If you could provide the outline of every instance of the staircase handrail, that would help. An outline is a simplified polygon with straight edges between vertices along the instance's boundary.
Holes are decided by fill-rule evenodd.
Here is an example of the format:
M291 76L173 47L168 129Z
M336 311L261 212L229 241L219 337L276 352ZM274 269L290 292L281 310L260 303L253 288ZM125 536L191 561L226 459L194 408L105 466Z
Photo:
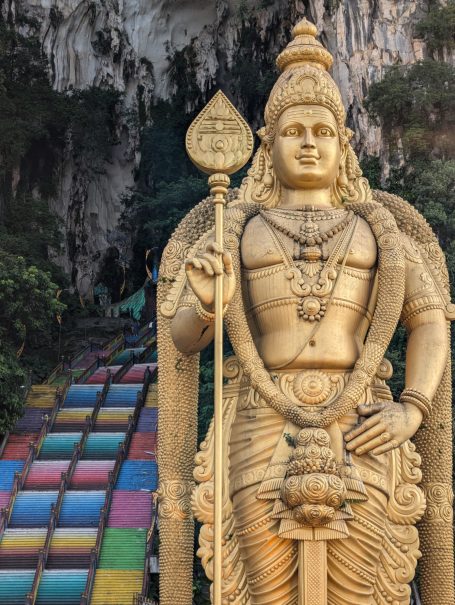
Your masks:
M147 358L150 353L152 353L155 348L155 341L153 341L143 350L139 355L137 359L139 363L143 363L146 362Z
M62 359L56 366L55 366L44 382L44 384L51 384L56 377L64 370L64 363Z
M74 381L75 384L82 384L101 366L106 366L105 360L97 356L95 359Z
M143 342L146 341L149 337L153 337L153 329L147 327L147 328L143 334L141 335L140 336L136 344L139 345Z
M120 332L117 336L113 337L113 338L103 345L103 350L107 350L112 347L114 347L125 338L122 332Z
M95 547L92 551L90 564L84 591L81 596L80 605L89 605L91 597L96 570L101 547L104 530L110 509L113 489L122 463L128 452L129 447L140 413L145 401L144 393L139 391L134 412L129 418L128 426L123 443L119 446L113 470L109 472L109 478L104 503L100 512L100 516Z
M10 433L10 431L6 431L4 435L3 436L2 441L0 447L0 458L2 457L7 444Z
M79 361L83 356L91 350L91 343L88 343L69 360L68 365L68 369L71 369L73 365ZM57 375L65 370L65 362L63 358L54 368L49 375L44 384L51 384L53 380L57 377Z
M110 353L105 359L105 365L110 365L112 361L118 353L119 353L126 347L125 339L122 335L122 340L112 349Z
M112 380L113 384L117 384L120 383L121 379L137 361L136 358L135 354L133 353L129 360L122 365L114 374Z

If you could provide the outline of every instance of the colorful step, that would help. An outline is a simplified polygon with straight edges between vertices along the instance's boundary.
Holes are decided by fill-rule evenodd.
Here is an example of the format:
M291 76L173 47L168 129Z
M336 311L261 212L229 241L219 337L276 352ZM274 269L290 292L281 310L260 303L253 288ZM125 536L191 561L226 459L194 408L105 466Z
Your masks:
M123 366L102 366L95 371L91 376L90 375L84 383L88 385L97 384L104 384L109 374L113 375Z
M127 491L133 491L146 490L153 491L157 489L158 475L156 462L151 461L125 460L122 465L116 482L115 489Z
M97 432L109 432L126 431L128 426L130 417L134 414L134 410L130 407L126 408L113 408L107 409L101 408L98 415L94 429Z
M13 434L9 435L6 446L1 457L2 460L24 460L27 458L31 444L35 443L38 437L39 433L28 433L19 435Z
M146 408L146 407L141 410L136 429L137 432L157 432L158 416L158 408Z
M126 348L116 356L114 358L112 361L112 365L122 365L129 361L133 356L137 359L145 350L145 347L139 347L135 348Z
M32 385L28 393L26 401L26 406L33 408L49 408L53 407L56 397L57 387L50 385Z
M108 520L108 527L117 528L150 528L152 519L152 496L150 492L113 490L112 497Z
M71 480L70 488L76 490L91 490L106 489L109 481L109 473L112 472L115 464L115 460L101 461L96 461L88 460L78 462Z
M125 407L129 406L134 408L136 406L138 395L142 390L143 386L142 384L130 384L126 385L120 384L115 384L110 386L102 408Z
M103 387L97 384L93 385L88 385L85 384L81 385L71 385L64 400L63 408L87 408L95 406L98 397L101 393Z
M86 585L88 570L72 570L67 569L63 570L44 570L39 587L36 605L79 605L81 597Z
M111 528L107 527L104 532L98 564L99 569L143 570L144 566L147 529L120 528Z
M43 461L39 460L33 462L30 468L25 481L23 489L26 490L51 490L59 488L61 481L61 475L68 470L69 461Z
M58 433L50 433L45 438L39 453L39 460L71 460L75 445L79 443L82 436L82 431L78 432Z
M45 415L50 416L52 412L53 407L45 408L31 408L25 407L24 414L18 421L14 429L14 434L19 434L38 433L42 426Z
M93 408L70 408L66 409L63 409L58 412L53 426L53 431L58 432L76 432L84 430L86 423L86 419L92 415Z
M101 569L97 569L95 577L90 605L131 605L135 594L140 594L142 589L143 575L143 571L135 570Z
M35 569L38 562L39 549L44 547L47 530L46 528L28 528L26 529L7 529L5 530L0 543L0 569Z
M56 528L54 532L47 562L47 569L77 568L88 569L90 564L91 551L96 545L97 528L81 528Z
M75 568L89 569L91 552L96 543L97 528L56 528L53 535L47 562L48 569ZM0 569L35 569L38 562L39 550L44 547L47 532L47 528L6 529L0 543Z
M131 440L128 453L128 460L151 460L156 461L156 449L157 441L155 432L144 432L142 433L134 433Z
M97 491L67 491L64 496L59 521L59 527L97 527L99 520L100 511L104 503L105 491L95 490ZM10 528L43 527L48 525L51 509L51 505L57 503L58 490L51 491L27 491L19 492L15 501L10 522Z
M16 472L21 472L24 465L24 461L20 460L0 460L0 491L7 491L11 490L13 485Z
M104 433L100 432L98 433L90 433L87 439L83 453L82 459L95 460L115 460L117 455L118 449L125 438L125 432Z
M145 374L148 369L152 375L155 373L157 365L156 363L145 363L143 364L135 364L122 376L120 380L120 384L132 384L143 383L145 378Z

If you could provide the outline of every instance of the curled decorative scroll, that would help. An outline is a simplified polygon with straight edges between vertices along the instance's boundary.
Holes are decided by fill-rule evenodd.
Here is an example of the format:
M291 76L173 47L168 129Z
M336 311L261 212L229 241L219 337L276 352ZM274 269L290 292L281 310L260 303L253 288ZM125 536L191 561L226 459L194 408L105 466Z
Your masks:
M407 526L415 523L421 519L425 511L426 503L425 497L421 488L416 485L421 479L421 473L419 468L420 462L420 456L415 453L415 447L410 443L405 443L402 447L392 452L393 484L387 510L388 517L394 524Z
M191 506L190 499L194 484L176 480L169 480L165 481L161 481L158 491L158 495L160 506L160 517L168 519L171 518L186 519L191 517Z
M427 506L425 514L426 519L434 523L442 522L451 523L453 519L453 494L451 485L435 482L433 483L429 483L423 486L427 500Z

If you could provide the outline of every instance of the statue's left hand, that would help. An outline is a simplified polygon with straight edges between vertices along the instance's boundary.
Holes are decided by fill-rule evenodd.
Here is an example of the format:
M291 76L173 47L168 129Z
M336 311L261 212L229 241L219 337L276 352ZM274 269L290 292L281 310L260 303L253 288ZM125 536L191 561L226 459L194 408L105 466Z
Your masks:
M359 416L364 417L363 422L345 435L346 449L350 451L355 451L356 456L370 452L375 455L383 454L399 446L412 437L418 429L422 421L422 412L411 404L396 403L387 401L370 404L360 404L357 409Z

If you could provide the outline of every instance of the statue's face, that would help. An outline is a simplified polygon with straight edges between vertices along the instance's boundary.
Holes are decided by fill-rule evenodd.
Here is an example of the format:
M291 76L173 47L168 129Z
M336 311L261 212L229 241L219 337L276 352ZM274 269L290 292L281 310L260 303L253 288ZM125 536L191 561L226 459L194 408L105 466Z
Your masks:
M316 105L296 105L285 110L279 117L275 139L272 148L272 159L275 173L279 181L286 187L290 189L321 189L330 187L337 177L338 173L341 154L337 123L334 116L327 108Z

